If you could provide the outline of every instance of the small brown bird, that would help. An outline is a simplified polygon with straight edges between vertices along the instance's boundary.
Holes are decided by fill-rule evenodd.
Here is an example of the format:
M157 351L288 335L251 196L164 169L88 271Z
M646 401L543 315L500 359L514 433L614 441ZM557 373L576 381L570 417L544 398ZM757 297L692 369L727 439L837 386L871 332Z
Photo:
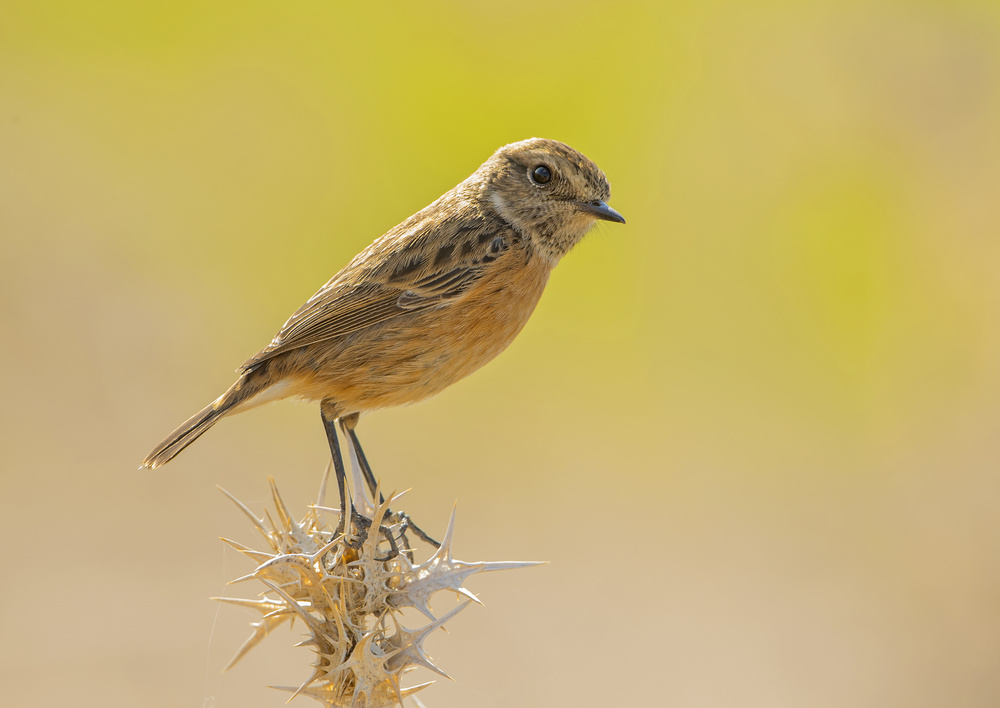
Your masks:
M603 172L586 157L561 142L534 138L502 147L467 179L372 243L294 313L268 345L241 366L235 385L176 429L147 456L142 465L151 469L166 463L224 416L288 396L318 401L342 488L343 469L334 422L339 421L367 469L354 429L361 412L417 401L437 393L487 363L508 346L527 321L541 295L551 270L599 219L623 223L626 219L606 204L611 190ZM365 470L369 486L374 482L369 469Z

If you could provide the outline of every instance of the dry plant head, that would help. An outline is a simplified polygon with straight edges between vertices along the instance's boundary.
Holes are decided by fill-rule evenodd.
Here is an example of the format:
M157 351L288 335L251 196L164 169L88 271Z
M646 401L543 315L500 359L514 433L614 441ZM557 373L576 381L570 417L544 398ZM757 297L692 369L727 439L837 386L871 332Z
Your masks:
M275 687L295 695L307 695L329 708L379 708L403 704L403 699L434 682L402 687L403 676L420 666L448 678L424 650L425 639L473 602L480 602L464 585L467 578L479 572L532 566L534 562L464 562L452 558L451 547L455 516L453 511L440 547L429 559L416 565L409 551L392 556L384 534L376 531L380 526L387 532L399 536L403 530L393 521L388 505L400 499L397 495L376 506L364 499L357 510L372 521L371 533L357 549L323 517L339 511L322 506L325 477L319 503L308 508L301 520L295 520L281 498L273 479L269 479L275 513L258 517L228 492L223 491L249 518L266 543L266 550L255 550L231 540L222 539L258 564L253 572L231 582L257 580L267 587L258 599L213 598L260 612L260 619L251 623L253 631L226 668L232 667L277 626L301 620L307 637L299 646L310 646L315 654L312 674L298 687ZM431 610L432 598L441 591L451 591L466 601L438 617ZM418 627L404 626L401 611L413 607L427 619Z

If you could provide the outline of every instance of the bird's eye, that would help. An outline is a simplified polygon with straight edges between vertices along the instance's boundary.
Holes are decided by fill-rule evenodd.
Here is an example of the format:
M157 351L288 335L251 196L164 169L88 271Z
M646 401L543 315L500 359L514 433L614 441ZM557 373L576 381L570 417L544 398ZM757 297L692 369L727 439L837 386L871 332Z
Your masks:
M546 184L551 180L552 176L550 169L546 165L542 164L535 167L531 173L531 179L537 184Z

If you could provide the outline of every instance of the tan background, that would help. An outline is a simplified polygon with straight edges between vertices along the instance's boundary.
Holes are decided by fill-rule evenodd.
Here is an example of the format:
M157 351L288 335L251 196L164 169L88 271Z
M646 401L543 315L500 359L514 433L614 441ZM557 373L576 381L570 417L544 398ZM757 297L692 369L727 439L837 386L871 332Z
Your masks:
M328 454L315 405L281 403L226 421L164 470L136 472L138 462L163 435L232 382L232 369L269 340L286 316L366 243L461 180L499 145L534 135L565 140L605 169L627 226L602 225L560 265L535 316L517 342L492 365L430 402L368 416L360 430L377 471L391 488L412 487L407 508L437 532L458 499L457 556L467 559L548 559L549 566L472 580L488 607L469 609L431 643L432 654L453 676L422 695L428 706L922 707L1000 706L1000 6L992 2L377 2L81 2L5 0L0 18L0 388L0 536L4 543L0 620L2 702L12 706L278 706L284 698L267 684L295 684L307 675L308 650L291 648L299 633L279 632L227 675L219 671L243 640L249 615L206 598L257 588L223 586L251 566L215 539L219 534L254 541L249 525L214 488L219 483L261 510L269 473L298 508L311 501Z

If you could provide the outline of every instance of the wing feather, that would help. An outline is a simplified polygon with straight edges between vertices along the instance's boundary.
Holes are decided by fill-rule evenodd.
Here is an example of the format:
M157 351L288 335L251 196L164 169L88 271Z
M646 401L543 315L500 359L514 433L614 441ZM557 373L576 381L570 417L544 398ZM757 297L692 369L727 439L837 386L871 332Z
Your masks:
M477 217L436 222L431 219L420 219L422 211L371 245L305 303L285 324L269 345L245 363L240 370L248 370L286 351L337 338L415 310L444 306L457 301L492 267L497 258L518 237L509 227Z

